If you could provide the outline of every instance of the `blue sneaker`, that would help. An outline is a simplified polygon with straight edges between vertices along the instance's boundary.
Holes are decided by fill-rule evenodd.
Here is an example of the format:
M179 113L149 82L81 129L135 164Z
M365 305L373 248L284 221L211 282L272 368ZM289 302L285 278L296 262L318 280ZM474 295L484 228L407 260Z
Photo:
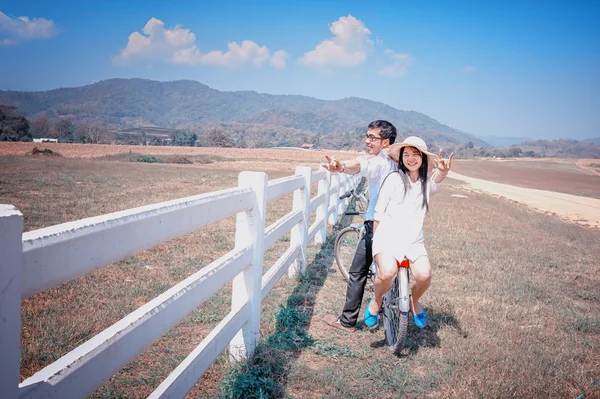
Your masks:
M419 302L418 304L421 309L421 313L415 314L413 312L413 317L415 324L418 328L424 328L426 325L427 320L426 316L426 312L423 309Z
M365 324L369 327L372 327L376 325L378 321L378 317L379 313L378 311L375 315L371 314L370 310L369 310L372 300L373 302L374 297L372 297L368 303L365 310L364 315L364 320Z

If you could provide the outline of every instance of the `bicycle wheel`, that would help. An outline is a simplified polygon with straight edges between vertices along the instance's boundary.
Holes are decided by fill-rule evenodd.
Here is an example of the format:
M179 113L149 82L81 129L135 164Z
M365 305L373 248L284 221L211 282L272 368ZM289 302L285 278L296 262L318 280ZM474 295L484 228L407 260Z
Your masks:
M406 341L408 329L408 312L403 312L400 310L399 295L400 289L398 275L394 280L392 288L384 295L384 303L383 305L384 317L385 337L387 345L391 347L395 355L399 355L404 347ZM400 269L399 273L403 271Z
M359 242L361 238L361 230L355 227L351 226L340 231L340 232L336 238L335 245L335 259L339 270L345 280L348 281L348 271L351 265Z

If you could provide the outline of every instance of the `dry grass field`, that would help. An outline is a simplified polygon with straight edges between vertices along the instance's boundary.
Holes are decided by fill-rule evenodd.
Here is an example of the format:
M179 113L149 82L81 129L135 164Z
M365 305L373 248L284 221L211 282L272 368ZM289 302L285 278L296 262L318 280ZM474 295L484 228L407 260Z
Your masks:
M190 398L276 397L302 398L429 397L436 398L575 397L595 398L600 396L600 230L568 223L506 200L468 191L457 181L448 179L439 195L435 196L425 225L426 240L434 271L432 287L422 300L430 321L423 331L410 326L408 347L403 357L396 357L383 345L383 331L367 329L362 322L352 335L328 328L321 320L327 314L338 314L344 301L345 283L334 268L332 238L324 246L311 246L307 274L298 280L282 279L264 303L261 324L262 343L251 362L233 368L222 355L189 394ZM122 147L59 145L50 146L64 157L25 156L34 146L19 144L10 149L0 144L0 195L0 203L13 204L24 213L27 230L237 185L238 171L264 169L271 179L291 174L295 165L318 165L323 153L299 151L134 147L130 151L148 155L173 155L194 159L192 165L132 162L115 154L130 152ZM230 249L234 243L234 222L231 218L122 261L22 302L22 378L29 376ZM231 294L229 285L191 314L95 392L93 398L145 398L229 311ZM270 223L290 210L290 196L268 205ZM266 255L265 269L269 267L289 242L286 236Z

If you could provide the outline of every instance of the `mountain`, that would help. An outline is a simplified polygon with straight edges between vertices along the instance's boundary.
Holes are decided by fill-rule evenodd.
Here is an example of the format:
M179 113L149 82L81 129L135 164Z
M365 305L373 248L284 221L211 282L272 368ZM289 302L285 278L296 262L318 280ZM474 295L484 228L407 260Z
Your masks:
M491 136L481 136L481 139L493 146L495 148L500 148L507 147L519 144L525 142L532 141L532 138L522 137L513 137Z
M332 142L333 138L351 135L345 142L350 147L363 147L358 132L363 132L370 121L377 119L387 119L396 125L400 136L419 135L427 141L449 149L470 142L477 146L490 147L487 142L477 137L442 124L430 117L419 112L399 110L385 104L360 98L351 98L329 101L298 95L273 95L250 91L222 92L195 81L185 80L162 82L139 79L110 79L82 87L64 88L40 92L0 91L0 104L17 106L19 113L31 118L44 113L49 119L68 118L75 122L83 123L96 122L110 129L150 127L170 128L205 129L209 126L224 129L234 126L243 132L247 128L270 133L278 143L302 140ZM290 137L278 137L278 131L284 128Z
M585 142L588 142L594 144L600 144L600 137L596 138L590 138L582 140Z

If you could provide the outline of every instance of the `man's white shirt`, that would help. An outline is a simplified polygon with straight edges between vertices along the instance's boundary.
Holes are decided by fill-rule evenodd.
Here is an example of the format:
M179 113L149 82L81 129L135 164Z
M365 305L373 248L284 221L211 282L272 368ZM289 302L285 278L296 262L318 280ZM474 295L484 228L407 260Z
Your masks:
M377 156L366 158L359 158L360 166L360 171L358 174L367 178L368 183L369 197L370 195L369 205L366 216L366 220L374 221L374 211L378 198L381 185L388 174L398 169L398 164L388 156L387 150L381 150Z

